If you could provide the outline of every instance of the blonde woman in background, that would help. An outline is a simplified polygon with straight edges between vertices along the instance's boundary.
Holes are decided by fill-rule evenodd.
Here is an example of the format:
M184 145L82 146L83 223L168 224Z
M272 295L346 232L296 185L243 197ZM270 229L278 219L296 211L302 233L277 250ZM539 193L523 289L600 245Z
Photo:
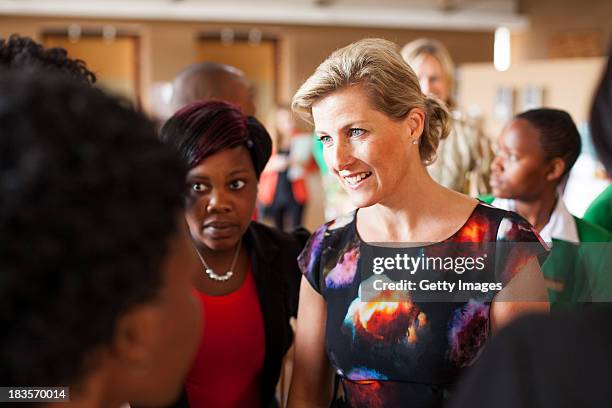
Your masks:
M431 176L439 183L453 190L473 195L483 194L489 191L489 170L492 158L491 144L489 139L483 134L478 123L459 110L453 97L454 87L454 64L447 50L440 42L430 39L422 38L409 43L402 48L402 56L415 72L418 78L423 93L433 95L446 103L452 114L453 118L452 130L447 138L440 142L437 152L437 160L429 166L428 170Z
M515 213L494 208L436 183L426 171L440 141L449 131L449 114L442 102L421 92L417 77L400 55L395 44L381 39L365 39L334 52L301 87L293 97L293 109L315 125L315 131L323 143L325 161L358 210L321 226L310 239L298 260L303 274L297 325L295 364L289 398L289 407L326 407L333 397L335 406L366 407L440 407L461 371L473 362L491 334L521 313L549 310L537 256L546 252L537 235L525 220ZM391 251L425 258L442 254L448 257L485 256L484 274L492 281L496 275L505 287L499 291L474 294L459 301L416 299L411 291L399 300L386 291L372 292L372 281L378 278L396 281L409 276L405 271L385 271L383 275L373 275L367 253ZM532 245L515 245L503 257L491 247L501 241L513 243L528 242ZM420 270L413 279L430 280L442 276L438 270ZM344 392L344 398L338 401L332 391L332 376L335 372ZM499 301L499 295L518 294L529 302ZM459 276L455 272L442 275L449 281L468 278L469 272Z

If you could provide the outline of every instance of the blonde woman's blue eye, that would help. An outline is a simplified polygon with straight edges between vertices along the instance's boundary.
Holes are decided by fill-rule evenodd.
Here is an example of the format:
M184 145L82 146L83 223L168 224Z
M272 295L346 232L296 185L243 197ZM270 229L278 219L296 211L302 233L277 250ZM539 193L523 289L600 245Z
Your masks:
M353 128L349 130L349 133L351 137L358 137L364 134L366 130L357 128Z
M332 139L331 137L327 135L324 135L319 137L319 141L325 145L331 143Z
M246 182L242 180L237 180L230 183L230 188L233 190L238 190L243 188L246 184Z

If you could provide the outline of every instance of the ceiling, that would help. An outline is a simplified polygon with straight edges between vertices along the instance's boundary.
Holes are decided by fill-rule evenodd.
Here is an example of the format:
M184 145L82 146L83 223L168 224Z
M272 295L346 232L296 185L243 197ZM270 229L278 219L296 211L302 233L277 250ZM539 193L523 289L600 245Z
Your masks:
M516 12L517 0L224 0L0 0L0 15L24 15L129 19L143 19L189 21L232 22L286 24L376 27L487 31L503 26L513 29L521 29L527 26L528 20Z

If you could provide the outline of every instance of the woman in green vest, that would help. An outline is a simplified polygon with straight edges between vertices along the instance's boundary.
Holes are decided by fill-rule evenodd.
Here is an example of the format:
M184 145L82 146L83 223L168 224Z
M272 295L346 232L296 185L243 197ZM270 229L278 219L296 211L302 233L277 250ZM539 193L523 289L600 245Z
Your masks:
M606 294L612 293L612 278L606 278L609 255L605 251L605 242L612 242L612 234L600 227L570 214L558 192L560 183L567 177L581 150L580 135L568 112L554 109L534 109L519 114L507 125L498 138L498 148L491 169L491 184L493 195L480 198L497 207L517 212L531 223L546 243L554 249L542 269L547 280L551 307L572 306L582 302L590 302L612 298Z
M607 67L594 99L591 111L590 127L592 140L600 160L603 164L609 179L612 179L612 62L608 61ZM584 219L612 231L612 183L593 202L585 213Z

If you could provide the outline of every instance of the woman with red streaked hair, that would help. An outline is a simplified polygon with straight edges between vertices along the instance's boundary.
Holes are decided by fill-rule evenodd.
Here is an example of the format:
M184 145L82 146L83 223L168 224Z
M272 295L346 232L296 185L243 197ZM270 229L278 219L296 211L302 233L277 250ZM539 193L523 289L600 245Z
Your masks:
M190 104L175 113L161 129L161 139L179 152L188 171L185 185L186 203L186 219L194 246L203 265L194 274L194 286L206 314L205 332L194 363L186 381L186 392L179 405L195 407L268 407L272 403L283 357L293 340L289 319L296 314L300 275L296 258L309 235L304 229L288 235L251 220L256 200L258 179L271 154L271 140L267 131L255 118L244 116L239 109L225 102L209 101Z

